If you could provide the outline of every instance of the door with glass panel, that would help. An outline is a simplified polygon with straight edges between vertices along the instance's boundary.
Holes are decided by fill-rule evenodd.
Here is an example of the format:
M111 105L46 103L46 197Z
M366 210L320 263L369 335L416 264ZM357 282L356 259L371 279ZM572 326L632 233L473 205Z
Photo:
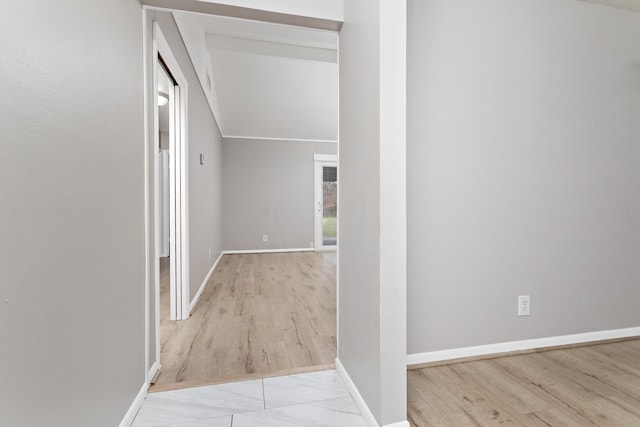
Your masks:
M328 250L337 248L338 230L338 207L337 203L338 179L337 159L336 155L314 155L315 171L315 244L314 246L316 250Z

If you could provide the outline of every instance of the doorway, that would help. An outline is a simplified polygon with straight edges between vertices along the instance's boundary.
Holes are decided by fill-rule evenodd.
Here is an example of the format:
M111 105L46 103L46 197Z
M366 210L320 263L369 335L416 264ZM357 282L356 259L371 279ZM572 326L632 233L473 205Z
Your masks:
M160 366L161 322L183 320L189 317L188 225L187 158L187 87L186 80L158 24L154 22L153 29L153 49L152 56L154 99L153 153L154 187L154 229L155 241L154 278L155 361Z
M314 228L311 207L313 200L313 153L336 152L335 140L306 139L291 141L266 139L261 144L271 146L277 156L264 163L271 166L273 177L278 180L297 172L304 176L305 185L291 186L293 198L291 203L267 209L268 213L278 213L285 209L293 209L303 231L293 245L282 248L264 244L262 230L256 234L258 244L239 248L236 254L224 254L226 242L218 242L218 234L204 240L201 235L218 232L218 222L207 223L196 218L203 211L211 221L217 212L202 204L201 200L212 201L219 207L225 199L209 192L211 179L202 187L197 186L203 176L215 179L223 172L223 162L218 163L216 131L224 129L208 121L218 111L210 104L212 116L207 109L208 93L220 89L224 70L206 66L204 76L199 76L195 65L186 61L190 50L183 48L178 40L182 15L153 11L147 22L154 28L157 21L167 37L174 55L179 59L191 89L190 94L190 179L193 190L190 200L192 233L190 256L192 308L190 317L184 321L163 322L163 316L159 316L157 341L161 350L157 359L163 363L161 373L154 380L153 392L164 386L192 384L201 381L215 381L312 369L332 367L336 356L336 273L337 255L335 251L314 252ZM337 57L315 59L280 57L281 52L268 56L251 52L241 52L263 64L266 56L269 65L284 65L294 71L311 61L318 62L318 71L299 76L315 76L328 68L337 74ZM198 166L196 158L211 134L213 139L210 159L214 160L208 168ZM158 51L180 94L185 92L167 54L160 47ZM207 261L207 248L211 270L202 280L198 265ZM337 56L337 35L331 33L325 44L336 43L333 53ZM337 237L337 208L334 201L333 238ZM227 59L222 49L222 58L214 56L218 51L210 52L218 65L225 63L221 59ZM187 22L185 34L194 29ZM287 27L280 30L288 34L293 30ZM291 232L285 227L279 237ZM171 267L171 276L180 275ZM306 84L313 91L318 85ZM155 66L162 71L162 61ZM254 122L243 116L243 122ZM318 47L308 46L314 53ZM171 250L169 259L173 260L174 254ZM225 231L220 220L220 231ZM230 108L221 102L218 106Z
M334 250L337 248L338 236L337 224L338 208L337 204L338 180L337 155L320 155L316 154L314 157L314 172L315 176L314 183L314 196L315 250Z

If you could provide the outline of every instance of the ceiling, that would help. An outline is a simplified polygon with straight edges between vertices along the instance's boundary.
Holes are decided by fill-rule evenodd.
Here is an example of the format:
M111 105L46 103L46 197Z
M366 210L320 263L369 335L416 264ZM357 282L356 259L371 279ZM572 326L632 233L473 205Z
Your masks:
M168 103L163 106L159 106L158 109L159 131L165 133L169 132L169 105ZM172 86L172 82L164 70L163 67L159 67L158 78L158 91L165 94L169 95Z
M224 137L229 138L280 139L309 141L336 141L338 128L338 102L337 32L311 29L225 17L180 13L174 15L205 92Z

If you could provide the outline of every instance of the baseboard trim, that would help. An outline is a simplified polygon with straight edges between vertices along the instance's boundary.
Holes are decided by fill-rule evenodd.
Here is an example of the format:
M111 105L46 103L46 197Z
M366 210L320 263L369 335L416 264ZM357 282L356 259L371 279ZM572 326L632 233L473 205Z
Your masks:
M335 361L336 370L343 380L346 386L368 427L380 427L377 421L371 412L368 406L363 398L338 357Z
M134 420L138 412L142 406L148 391L148 384L145 382L136 396L133 402L122 420L119 425L119 427L130 427Z
M155 361L151 367L148 374L148 382L151 386L155 381L157 376L159 375L161 366L158 361Z
M200 298L208 281L215 270L219 262L224 254L224 251L219 254L219 255L211 268L205 277L200 286L196 294L190 304L189 309L189 314L192 313Z
M231 135L221 135L225 139L241 139L248 140L269 141L273 141L280 142L278 141L293 142L299 142L322 143L337 143L337 140L317 139L304 139L282 138L260 137L253 136Z
M421 353L409 354L407 358L407 364L410 369L417 369L416 365L432 365L439 362L455 362L471 358L494 357L517 353L536 351L543 349L573 345L586 344L594 342L622 339L640 336L640 327L601 331L525 340L468 347Z
M224 251L221 253L227 255L240 254L248 254L271 253L276 253L299 252L307 252L314 251L314 248L288 248L286 249L266 249L244 250L230 250Z
M340 358L336 358L335 363L336 370L343 380L347 388L366 423L367 427L380 427L380 426L370 410L364 399L357 388L339 359ZM410 427L408 420L394 423L381 426L383 427Z

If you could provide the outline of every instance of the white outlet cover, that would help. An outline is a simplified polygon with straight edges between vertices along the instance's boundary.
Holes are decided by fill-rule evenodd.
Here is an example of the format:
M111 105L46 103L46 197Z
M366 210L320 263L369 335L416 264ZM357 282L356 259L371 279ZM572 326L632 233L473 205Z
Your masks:
M528 295L522 295L518 297L518 316L529 316L530 314L530 296Z

